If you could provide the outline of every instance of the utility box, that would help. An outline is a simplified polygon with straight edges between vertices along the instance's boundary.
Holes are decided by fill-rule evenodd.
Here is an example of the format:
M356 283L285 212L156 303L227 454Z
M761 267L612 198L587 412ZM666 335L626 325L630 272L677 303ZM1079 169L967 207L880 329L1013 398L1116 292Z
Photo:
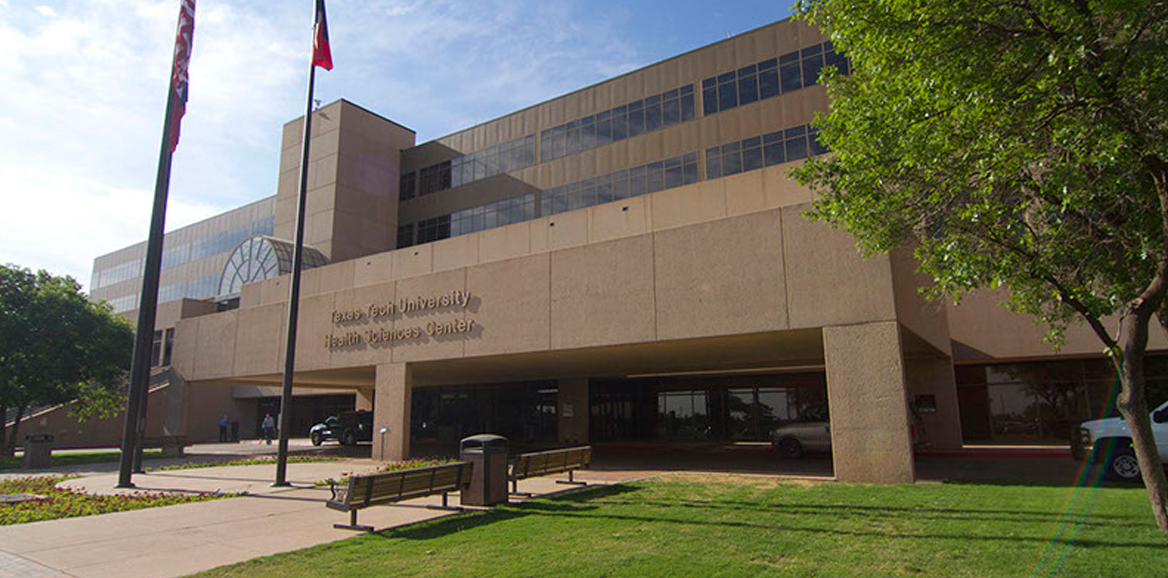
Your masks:
M28 434L26 438L23 457L23 469L48 469L51 465L51 458L53 441L54 437L50 434Z
M474 464L472 478L469 488L461 493L460 502L465 505L490 506L508 502L508 485L509 443L506 438L492 434L480 434L465 438L460 443L460 459Z

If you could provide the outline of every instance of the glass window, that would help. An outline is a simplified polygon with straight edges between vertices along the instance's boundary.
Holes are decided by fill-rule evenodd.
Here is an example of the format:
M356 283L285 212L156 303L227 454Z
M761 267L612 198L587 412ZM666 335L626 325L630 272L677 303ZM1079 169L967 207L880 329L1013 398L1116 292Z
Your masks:
M645 128L647 132L656 130L662 127L662 113L660 101L654 102L650 104L647 98L645 109Z
M634 106L630 105L627 120L627 133L629 137L634 137L646 132L645 111L639 102Z
M782 92L785 93L803 88L801 72L798 61L780 66L780 76Z
M408 200L414 198L416 195L416 181L417 173L413 171L401 175L399 182L399 200Z
M751 66L749 73L744 75L742 71L739 71L738 88L738 100L740 105L744 105L758 100L758 88L757 77L754 71L755 66Z
M713 179L723 176L721 169L721 162L720 147L715 147L706 150L706 169L707 179Z
M174 343L175 328L168 328L165 330L164 349L162 363L163 366L170 366L171 362Z
M719 102L719 110L727 110L738 106L738 96L737 87L735 82L728 82L730 83L719 84L718 88Z
M703 88L703 103L704 115L708 116L719 112L718 106L717 85L713 85L708 87Z
M780 93L777 63L777 59L771 59L760 64L757 79L760 99L764 99L776 96Z
M823 58L822 54L805 55L802 61L803 77L803 86L811 86L818 83L818 79L820 71L823 67Z

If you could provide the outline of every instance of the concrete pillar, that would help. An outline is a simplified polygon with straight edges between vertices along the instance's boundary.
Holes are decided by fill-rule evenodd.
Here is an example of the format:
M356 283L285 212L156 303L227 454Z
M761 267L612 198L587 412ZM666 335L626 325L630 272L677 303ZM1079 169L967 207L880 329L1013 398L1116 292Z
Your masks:
M915 478L899 323L893 322L879 322L857 325L827 327L823 329L828 397L830 410L833 459L835 476L839 481L886 483L912 482Z
M963 441L954 370L952 360L947 357L913 357L905 360L911 400L914 404L919 396L930 396L935 403L935 411L918 408L914 414L919 418L920 441L935 449L960 449Z
M404 363L378 365L376 369L376 392L374 408L373 460L380 461L403 460L409 458L410 444L410 415L412 399L412 369ZM384 427L389 429L383 440L379 430Z
M558 430L559 440L562 444L575 445L587 444L589 440L589 418L590 412L588 378L559 379L558 386Z
M372 411L374 408L374 388L358 388L356 391L355 406L355 410L359 410Z
M169 384L165 391L165 405L162 427L163 435L186 435L187 431L188 386L178 371L172 367Z

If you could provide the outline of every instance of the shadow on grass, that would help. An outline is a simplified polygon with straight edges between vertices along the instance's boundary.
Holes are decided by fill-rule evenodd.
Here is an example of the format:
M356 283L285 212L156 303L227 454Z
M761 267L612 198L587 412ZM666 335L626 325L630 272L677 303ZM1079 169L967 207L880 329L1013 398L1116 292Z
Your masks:
M1147 527L1146 523L1128 522L1129 517L1089 515L1065 517L1058 513L1037 511L1017 512L952 508L930 508L867 506L847 504L825 505L790 504L749 504L741 502L701 502L690 500L657 501L641 499L635 494L642 488L622 485L586 489L567 495L500 507L491 511L472 513L379 532L373 536L411 540L430 540L479 527L533 517L569 520L599 520L674 525L680 527L732 528L765 531L903 540L952 540L971 542L1047 545L1072 544L1082 547L1113 548L1117 547L1146 549L1159 555L1165 546L1159 541L1134 541L1082 538L1067 539L1049 534L1049 525ZM999 535L968 532L908 532L861 529L866 526L885 525L891 518L918 519L922 517L940 522L963 522L1004 521L1039 525L1031 536L1012 532ZM831 528L814 525L826 518L832 521ZM690 513L696 507L707 511L698 517ZM1112 521L1094 523L1090 519L1104 517Z

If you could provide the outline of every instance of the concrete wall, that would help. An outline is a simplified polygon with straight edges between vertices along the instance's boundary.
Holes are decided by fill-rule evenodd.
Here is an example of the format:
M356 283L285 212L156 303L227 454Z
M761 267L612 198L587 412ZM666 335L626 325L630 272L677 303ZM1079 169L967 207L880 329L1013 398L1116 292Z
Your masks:
M621 202L573 213L316 269L306 273L298 336L297 370L306 372L402 363L770 332L895 319L891 268L887 257L861 260L847 235L804 219L801 206L768 209L658 230L646 221L614 233L632 203ZM267 375L279 372L286 279L280 278L245 288L242 309L180 321L176 349L183 358L174 362L184 376L196 381ZM485 262L463 252L465 259L441 259L458 242L482 247L484 240L512 229L526 230L531 240L546 233L546 242L510 259ZM400 305L403 299L444 296L467 291L468 303L370 317L370 306ZM412 335L400 340L369 342L368 331L384 334L461 322L468 331L443 335ZM686 197L650 198L638 200L647 216L653 204L686 203ZM326 346L326 338L344 339L354 333L360 341ZM334 312L360 312L355 319L333 319ZM378 279L376 284L356 286L360 279Z
M412 131L344 100L327 105L313 114L307 189L305 243L319 250L335 262L389 250L395 246L398 209L399 162L401 150L414 145L415 135ZM288 123L284 127L275 211L275 237L292 240L294 236L303 133L303 117Z

